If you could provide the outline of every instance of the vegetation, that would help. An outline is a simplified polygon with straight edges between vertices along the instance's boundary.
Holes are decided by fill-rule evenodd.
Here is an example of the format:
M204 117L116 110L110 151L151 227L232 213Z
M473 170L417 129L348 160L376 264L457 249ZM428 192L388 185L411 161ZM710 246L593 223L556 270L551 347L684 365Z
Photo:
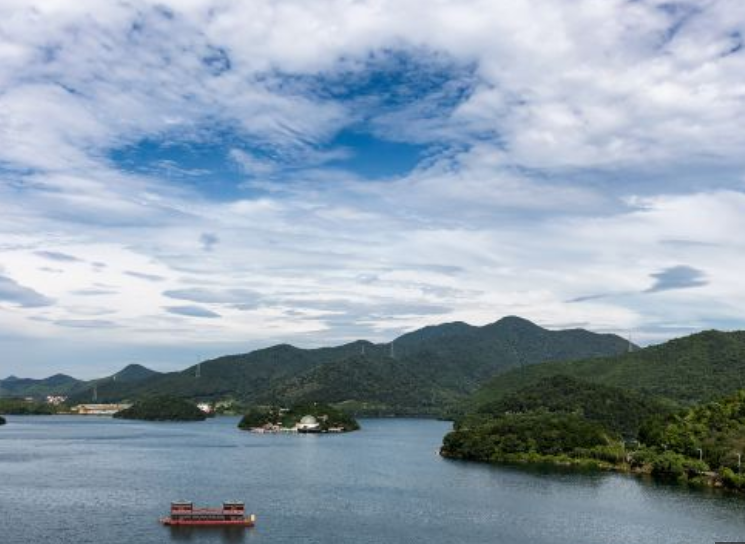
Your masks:
M576 414L561 414L540 411L536 412L507 414L492 418L474 427L463 427L447 435L444 440L442 454L447 457L492 462L530 460L545 460L553 457L560 458L577 455L580 450L610 445L611 439L602 425L587 420Z
M489 462L547 462L585 465L648 473L662 477L724 486L745 491L745 476L740 475L740 455L745 454L745 390L715 401L675 410L668 401L564 376L553 376L527 386L516 392L491 401L456 422L454 430L445 437L441 453L447 457Z
M555 413L575 414L585 419L599 424L610 433L629 439L635 438L643 422L653 415L670 413L672 409L670 405L642 395L617 388L575 379L567 376L557 375L528 386L513 394L480 406L477 412L478 416L496 416L508 413L526 413L540 411Z
M168 396L158 396L144 399L137 402L131 407L114 414L114 418L139 420L154 421L203 421L208 416L193 404L185 400L179 398Z
M696 406L675 414L650 418L640 429L638 440L654 453L667 456L668 465L662 466L658 464L653 467L656 472L666 472L678 474L688 465L697 462L699 470L716 469L729 486L739 487L739 455L745 454L745 390L724 399Z
M56 413L56 408L49 404L21 399L0 399L0 414L13 415L50 415Z
M527 461L594 462L615 462L623 460L623 438L635 437L643 421L654 414L664 412L667 408L659 403L615 388L584 382L566 376L554 376L525 388L511 395L484 405L475 412L456 422L454 431L445 437L442 454L449 457L482 461Z
M0 381L0 397L30 397L36 399L42 399L49 395L77 396L79 402L92 402L92 389L94 385L100 386L104 384L114 383L125 384L139 381L154 377L159 373L137 364L131 364L115 374L102 379L83 381L64 374L58 374L42 379L19 378L11 376Z
M358 422L352 416L345 412L324 404L312 403L310 404L297 405L287 409L275 406L267 407L254 407L248 410L239 423L239 428L246 430L263 427L268 425L280 427L284 429L293 429L304 416L310 415L315 417L319 424L321 432L327 432L332 429L341 429L341 432L348 432L360 429Z
M47 378L39 379L18 378L11 376L0 381L0 396L5 397L16 397L20 398L31 397L38 399L46 397L48 395L68 395L83 391L86 387L86 383L64 374L57 374Z
M483 327L474 327L461 322L429 327L404 335L393 341L393 358L390 344L377 344L361 341L335 347L308 350L282 345L245 354L228 356L201 363L198 378L196 366L180 372L157 375L132 383L111 380L97 385L98 399L102 402L112 402L158 394L168 394L184 398L217 400L231 398L249 405L287 405L318 402L353 409L356 415L443 415L459 404L489 378L508 369L544 362L613 355L627 350L629 344L619 336L594 334L583 330L549 331L523 319L508 317ZM92 391L86 390L70 399L76 402L90 402Z
M6 420L1 416L0 417L0 425L2 425L6 424Z
M566 362L551 362L510 371L496 376L475 394L468 405L471 410L483 404L495 401L520 389L554 375L564 375L600 384L617 387L627 391L635 391L645 396L659 398L682 407L709 401L745 388L745 331L729 332L707 331L618 356L601 359L597 358Z

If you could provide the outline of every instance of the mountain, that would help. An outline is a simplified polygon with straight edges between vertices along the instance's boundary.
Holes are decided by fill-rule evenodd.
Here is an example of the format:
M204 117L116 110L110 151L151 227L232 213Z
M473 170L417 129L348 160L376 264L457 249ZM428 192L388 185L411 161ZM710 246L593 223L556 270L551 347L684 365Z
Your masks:
M45 379L18 378L14 376L10 376L0 382L0 397L24 397L28 396L37 397L44 397L48 395L68 395L86 388L85 382L64 374L56 374Z
M111 379L120 382L135 382L149 378L150 378L161 373L150 369L138 364L130 364L112 376Z
M130 364L118 372L106 378L88 381L80 380L65 374L58 374L42 379L20 378L10 376L0 382L0 397L28 397L41 398L51 395L61 395L70 396L83 395L95 385L112 381L130 383L154 377L160 373L137 364Z
M709 401L745 388L745 331L729 332L706 331L615 357L550 363L513 370L495 377L473 396L471 407L497 401L513 392L550 376L564 375L664 399L670 402L683 406Z
M550 331L518 317L507 317L481 328L459 322L427 327L404 335L387 344L375 344L361 340L332 348L302 349L284 344L244 354L227 356L203 362L183 371L157 375L132 383L110 380L97 383L98 400L131 400L142 395L164 394L200 399L216 399L231 397L249 403L282 403L325 402L342 404L362 413L411 414L441 414L444 407L454 405L490 378L509 369L546 362L613 355L628 351L629 343L616 335L598 334L583 330ZM76 395L77 400L90 400L92 391L88 390Z

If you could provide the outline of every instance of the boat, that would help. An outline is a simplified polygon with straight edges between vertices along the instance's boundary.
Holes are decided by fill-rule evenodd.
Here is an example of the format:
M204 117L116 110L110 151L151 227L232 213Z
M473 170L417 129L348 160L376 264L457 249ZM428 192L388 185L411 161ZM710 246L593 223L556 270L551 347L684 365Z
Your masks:
M221 508L195 508L192 502L186 501L176 501L171 503L170 515L159 519L162 524L168 526L217 526L240 527L254 527L256 518L254 514L246 515L244 502L232 501L224 502Z

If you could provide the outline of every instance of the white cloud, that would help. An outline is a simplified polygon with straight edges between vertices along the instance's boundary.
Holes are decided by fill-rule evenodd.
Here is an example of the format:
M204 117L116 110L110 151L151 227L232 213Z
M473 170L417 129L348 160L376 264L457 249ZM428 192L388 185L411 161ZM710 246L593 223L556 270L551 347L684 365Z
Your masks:
M423 2L415 0L346 2L340 0L228 3L203 0L119 3L10 0L0 4L0 251L5 289L0 286L0 326L10 334L122 344L133 338L144 354L166 344L247 346L287 339L313 345L349 339L359 333L381 341L404 329L450 319L482 323L515 313L547 324L580 323L601 330L636 330L638 340L655 340L692 326L741 326L743 249L735 234L745 230L745 196L731 180L743 178L745 55L737 43L745 33L745 16L737 1L704 1L685 19L659 1L577 1L571 5L545 0ZM227 192L199 185L204 170L160 159L160 171L188 175L190 182L119 170L109 151L150 139L210 145L222 129L246 146L226 138L224 161L242 166L244 176ZM338 131L363 126L380 138L430 145L418 168L380 182L327 165L354 158L353 151L331 143ZM344 97L345 85L360 84L398 53L430 75L402 85L396 104L385 105L385 78L363 96ZM687 270L696 289L667 289L644 295L656 273ZM172 305L176 299L204 305ZM693 273L705 270L707 285Z

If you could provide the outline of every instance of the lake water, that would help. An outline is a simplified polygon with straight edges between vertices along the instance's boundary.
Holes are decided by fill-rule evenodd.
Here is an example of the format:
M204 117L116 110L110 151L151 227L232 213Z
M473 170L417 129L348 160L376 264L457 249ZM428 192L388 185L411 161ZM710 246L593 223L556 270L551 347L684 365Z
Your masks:
M254 435L236 430L236 418L220 418L201 423L144 423L85 417L8 417L8 425L0 428L0 543L5 544L78 544L195 542L298 543L451 543L547 544L712 543L718 540L745 540L745 499L722 493L648 483L639 478L619 475L542 472L448 461L435 454L448 423L423 420L362 420L363 431L346 435L313 436ZM256 528L238 531L208 530L178 531L157 524L172 499L189 499L200 505L217 505L224 499L243 499L258 518Z

